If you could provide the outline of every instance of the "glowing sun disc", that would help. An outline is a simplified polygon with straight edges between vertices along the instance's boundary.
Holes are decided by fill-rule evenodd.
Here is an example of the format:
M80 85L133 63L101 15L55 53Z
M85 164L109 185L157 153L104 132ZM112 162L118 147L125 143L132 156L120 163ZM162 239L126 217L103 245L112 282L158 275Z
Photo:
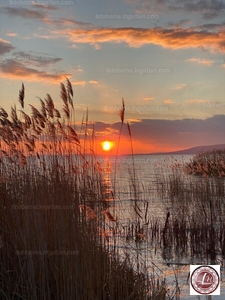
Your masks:
M105 141L103 142L102 143L102 147L104 151L108 151L112 149L113 145L113 143L109 141Z

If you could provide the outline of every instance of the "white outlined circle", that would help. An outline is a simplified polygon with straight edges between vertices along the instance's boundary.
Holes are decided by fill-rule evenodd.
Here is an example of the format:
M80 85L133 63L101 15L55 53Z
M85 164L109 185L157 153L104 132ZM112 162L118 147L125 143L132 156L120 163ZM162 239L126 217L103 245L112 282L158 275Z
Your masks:
M200 266L194 270L191 276L191 283L192 287L197 293L205 295L210 294L212 294L218 288L219 284L220 278L216 270L210 266Z

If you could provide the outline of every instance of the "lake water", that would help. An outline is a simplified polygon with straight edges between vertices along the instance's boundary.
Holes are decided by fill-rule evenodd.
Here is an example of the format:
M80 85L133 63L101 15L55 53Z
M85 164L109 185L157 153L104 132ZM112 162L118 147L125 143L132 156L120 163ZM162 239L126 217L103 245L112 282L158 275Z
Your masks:
M161 198L158 192L158 186L163 184L164 178L172 174L171 165L175 164L178 165L190 161L193 155L135 155L134 157L130 156L121 156L116 159L113 157L101 157L100 162L104 169L105 192L111 214L117 218L119 226L125 226L132 223L137 216L134 212L134 204L137 204L143 218L147 216L148 219L154 221L157 219L164 224L166 217L166 213L173 208L168 206L170 203ZM221 296L211 296L211 298L204 296L197 298L197 296L190 296L190 288L188 280L190 264L211 264L205 259L201 259L198 257L185 257L181 255L173 253L165 254L159 245L149 243L145 241L138 246L133 240L129 240L123 236L117 240L117 246L121 249L120 252L122 256L125 251L129 250L130 255L135 259L139 254L139 259L147 262L147 269L149 273L155 273L156 276L166 279L171 289L175 287L175 276L177 276L181 292L181 299L225 299L225 284L223 279L221 283ZM221 275L225 276L223 267Z

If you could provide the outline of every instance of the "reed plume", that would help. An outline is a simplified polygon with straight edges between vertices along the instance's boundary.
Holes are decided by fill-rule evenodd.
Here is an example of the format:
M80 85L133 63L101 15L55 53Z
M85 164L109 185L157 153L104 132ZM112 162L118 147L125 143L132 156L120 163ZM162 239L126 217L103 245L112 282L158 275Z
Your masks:
M122 125L124 122L125 108L125 103L123 97L122 99L122 107L119 112L119 114L121 121Z
M119 150L119 147L122 131L124 121L125 111L125 102L123 97L122 99L122 106L119 112L119 115L121 122L119 134L117 146L116 155L115 163L114 178L114 189L115 191L116 184L116 180L117 166L117 162Z
M22 85L20 92L19 90L19 99L18 99L20 104L22 108L24 108L24 104L25 90L23 82Z

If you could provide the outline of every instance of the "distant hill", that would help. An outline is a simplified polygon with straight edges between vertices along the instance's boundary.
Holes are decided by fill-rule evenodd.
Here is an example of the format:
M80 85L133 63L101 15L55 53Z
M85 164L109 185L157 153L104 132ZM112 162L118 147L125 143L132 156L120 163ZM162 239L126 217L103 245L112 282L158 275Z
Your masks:
M215 145L199 146L190 148L182 150L175 151L171 152L157 153L151 153L154 154L196 154L200 152L206 151L210 151L214 149L225 149L225 144L218 144L220 145Z
M196 154L200 152L206 151L210 151L216 149L225 149L225 144L221 144L217 145L213 145L201 146L194 147L187 149L181 150L170 152L166 152L150 153L148 154L157 155L161 155L166 154L170 155L181 154Z

